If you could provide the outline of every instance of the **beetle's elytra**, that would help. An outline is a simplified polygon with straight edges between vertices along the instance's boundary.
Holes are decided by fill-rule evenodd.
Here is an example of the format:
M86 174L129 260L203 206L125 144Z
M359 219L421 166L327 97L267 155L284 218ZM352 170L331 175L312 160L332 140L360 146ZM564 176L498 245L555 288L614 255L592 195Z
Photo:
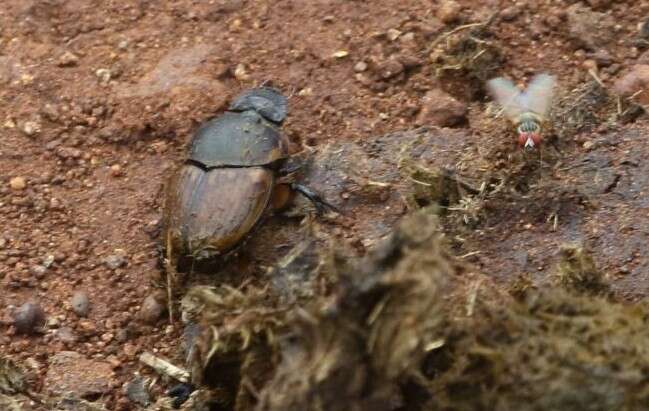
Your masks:
M277 182L281 168L288 156L287 142L278 129L287 115L287 99L276 90L263 87L247 91L236 98L227 112L201 126L192 139L187 160L170 179L167 187L163 218L164 226L164 240L170 264L176 265L180 257L190 257L197 260L208 259L228 252L244 238L260 220L269 207L281 205L272 199L287 198L288 184ZM323 205L333 208L304 187L290 183L290 186L308 197L318 205Z

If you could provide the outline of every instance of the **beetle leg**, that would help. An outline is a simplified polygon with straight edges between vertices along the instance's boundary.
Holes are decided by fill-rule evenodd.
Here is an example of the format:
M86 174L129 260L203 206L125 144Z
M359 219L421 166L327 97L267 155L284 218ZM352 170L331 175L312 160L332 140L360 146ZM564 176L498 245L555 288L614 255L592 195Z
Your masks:
M288 165L282 168L278 173L280 177L280 179L284 179L288 180L292 179L295 174L301 169L303 168L303 164L291 164L293 165Z
M188 400L191 394L194 390L194 387L190 384L183 383L176 385L170 389L166 394L174 399L172 404L175 409L179 409L181 405Z
M335 212L340 213L340 210L335 206L325 200L319 195L306 186L296 183L290 183L291 189L299 193L311 201L314 205L318 214L323 214L327 209Z
M293 193L290 183L282 182L280 178L280 180L274 187L271 197L270 204L273 210L278 211L286 208L292 199Z
M289 186L294 182L295 178L296 177L292 174L286 174L288 175L279 176L276 181L276 185L289 185Z

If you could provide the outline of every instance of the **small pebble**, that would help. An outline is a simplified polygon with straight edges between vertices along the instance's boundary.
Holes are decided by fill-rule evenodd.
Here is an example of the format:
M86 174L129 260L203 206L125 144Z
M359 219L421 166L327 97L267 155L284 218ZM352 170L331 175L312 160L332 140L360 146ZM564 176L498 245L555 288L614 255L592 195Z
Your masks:
M396 29L389 29L387 32L387 36L390 41L394 41L400 37L402 33L402 32Z
M60 67L69 67L76 66L79 60L77 56L71 52L70 51L66 51L63 55L61 55L58 61L57 65Z
M140 376L137 376L125 386L125 390L126 394L130 401L134 402L142 406L147 407L151 402L151 400L146 381Z
M236 67L234 71L234 75L237 80L243 81L248 80L250 76L248 74L246 68L244 64L240 63Z
M50 267L51 267L55 260L55 258L53 254L48 254L43 260L43 264L42 264L46 269Z
M511 7L507 7L501 11L500 16L504 21L512 21L517 18L520 13L520 9L519 8L514 6L509 6Z
M96 70L95 74L98 78L101 83L106 84L111 80L112 74L110 70L105 68L101 68L97 70Z
M444 0L440 5L437 11L437 16L442 22L447 23L451 23L457 21L459 17L462 6L458 2L454 0Z
M22 131L28 136L32 136L40 132L41 128L41 126L38 122L32 121L26 121L22 126Z
M404 43L410 43L414 41L415 39L415 33L413 32L407 32L400 37L400 41Z
M47 328L52 328L50 329L57 328L60 326L60 321L55 317L49 317L46 324L47 326Z
M396 59L388 59L380 64L377 68L380 76L384 79L389 79L394 77L403 72L405 68L401 62Z
M107 267L113 270L125 266L127 262L126 257L123 253L115 253L117 254L110 255L105 258L104 261Z
M360 61L355 64L354 69L355 72L364 72L368 67L367 63L363 61Z
M299 96L309 96L313 95L313 90L311 87L307 87L305 88L300 90L298 93Z
M14 325L18 333L30 334L45 325L45 314L42 308L39 304L32 302L28 302L19 307L15 312L13 316L14 318Z
M24 177L22 177L18 176L11 179L9 183L11 189L18 191L23 190L26 188L26 181Z
M128 331L125 329L118 329L116 333L115 338L118 342L123 343L128 340L129 336L128 335Z
M82 291L76 291L73 295L71 299L71 305L73 310L78 316L83 317L87 317L89 311L90 305L88 296L86 292Z
M166 308L164 304L166 297L163 292L156 292L146 297L142 304L139 314L139 318L144 322L150 324L154 324L160 319Z
M45 274L46 274L47 268L42 265L35 265L30 268L31 275L32 273L37 279L41 279L44 278Z
M110 167L110 173L113 177L117 177L121 175L122 173L122 169L120 165L119 164L115 164Z

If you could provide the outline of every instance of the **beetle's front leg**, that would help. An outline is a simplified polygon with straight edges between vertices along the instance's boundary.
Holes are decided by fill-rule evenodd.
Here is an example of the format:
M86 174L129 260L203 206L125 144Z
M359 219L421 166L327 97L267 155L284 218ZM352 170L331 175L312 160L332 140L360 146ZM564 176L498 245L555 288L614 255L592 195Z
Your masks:
M312 202L315 207L318 214L322 214L328 210L334 211L340 213L338 208L322 198L321 196L308 187L295 182L293 174L281 176L276 182L276 185L271 200L272 208L276 210L280 210L284 208L290 203L294 193L298 193L302 195Z
M323 199L320 195L316 193L311 189L301 184L295 183L290 183L290 188L294 191L302 195L312 202L315 207L318 214L323 214L328 210L340 213L340 210L335 206Z
M289 191L293 193L299 193L308 199L315 207L318 214L323 214L328 210L340 213L338 208L327 201L320 195L310 188L295 181L297 172L301 170L304 166L303 161L289 161L282 166L278 172L280 176L277 181L277 185L283 185L285 189L279 188L276 192L281 193L274 198L287 198L291 195L286 193L281 194L284 191Z

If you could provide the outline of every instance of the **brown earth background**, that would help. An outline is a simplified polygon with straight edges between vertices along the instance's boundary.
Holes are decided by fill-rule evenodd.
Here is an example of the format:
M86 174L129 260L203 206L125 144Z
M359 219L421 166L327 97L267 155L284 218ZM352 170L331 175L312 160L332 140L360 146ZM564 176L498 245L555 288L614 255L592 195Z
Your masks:
M77 388L84 397L102 400L110 410L135 410L122 389L135 373L154 375L136 360L143 349L179 362L180 323L169 324L151 298L161 287L159 226L163 185L170 172L182 161L186 144L199 123L222 112L235 94L254 85L271 84L290 96L290 113L284 128L294 153L308 153L313 159L307 180L346 213L317 222L325 238L348 245L361 255L411 208L404 194L410 185L396 169L405 143L411 144L410 157L425 166L453 168L475 186L494 184L494 170L511 170L514 136L502 118L496 119L477 72L442 69L448 32L464 25L489 21L488 33L479 38L499 55L485 69L488 75L506 75L522 84L544 70L558 76L561 96L575 96L595 79L642 104L649 84L649 57L641 26L649 12L649 1L558 1L305 0L257 1L4 0L0 12L0 306L3 319L0 353L30 366L35 392L58 393L65 385L62 369L69 365L86 370L98 386ZM645 297L649 289L649 260L646 249L649 238L649 169L646 119L641 116L625 122L596 117L591 127L557 135L546 166L527 174L522 183L514 176L500 181L521 183L516 196L494 201L472 225L449 219L445 224L455 252L503 285L525 272L540 284L548 279L560 244L570 242L587 243L618 294L629 301ZM222 268L238 281L264 281L263 274L302 238L305 212L273 217L247 242L239 257ZM27 336L17 333L11 321L14 310L28 300L43 306L47 320L45 332ZM76 291L85 291L91 305L86 318L73 312L71 298ZM62 365L51 358L66 350L81 356ZM191 281L205 285L219 279L199 274Z

